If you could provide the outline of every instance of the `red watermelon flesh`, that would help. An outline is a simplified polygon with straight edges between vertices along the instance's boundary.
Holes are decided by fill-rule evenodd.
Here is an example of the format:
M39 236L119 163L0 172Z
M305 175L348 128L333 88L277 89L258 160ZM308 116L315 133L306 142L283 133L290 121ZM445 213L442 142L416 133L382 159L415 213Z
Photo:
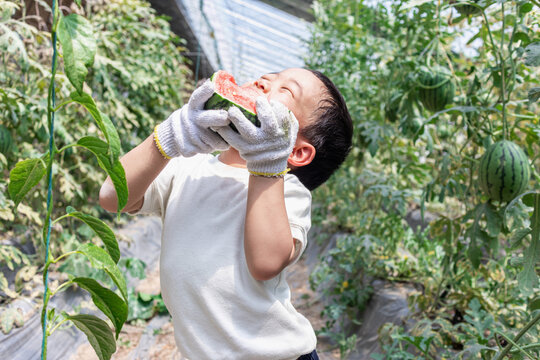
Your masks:
M260 91L248 85L238 86L233 76L226 71L220 70L212 75L211 80L214 84L214 90L215 92L205 105L205 109L223 109L227 110L232 106L236 106L243 112L245 116L257 126L261 125L260 124L256 116L256 110L255 101L257 97L264 95Z

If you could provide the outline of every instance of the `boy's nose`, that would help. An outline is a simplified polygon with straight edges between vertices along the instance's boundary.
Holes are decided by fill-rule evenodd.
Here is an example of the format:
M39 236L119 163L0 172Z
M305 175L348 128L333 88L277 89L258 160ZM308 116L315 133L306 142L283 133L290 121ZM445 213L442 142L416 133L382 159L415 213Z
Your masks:
M255 81L255 86L259 89L263 91L264 93L268 93L270 90L270 83L266 80L261 78Z

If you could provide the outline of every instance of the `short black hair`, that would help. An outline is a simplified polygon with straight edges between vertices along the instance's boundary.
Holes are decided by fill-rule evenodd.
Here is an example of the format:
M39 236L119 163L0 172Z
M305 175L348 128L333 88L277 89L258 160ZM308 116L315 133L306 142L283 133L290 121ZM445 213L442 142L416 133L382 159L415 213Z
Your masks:
M311 116L316 118L307 126L300 130L300 134L306 138L314 147L316 151L315 157L310 164L292 170L291 173L298 177L304 186L310 190L313 190L322 184L336 171L346 158L351 148L353 133L353 124L345 100L336 86L327 76L317 70L307 69L317 77L323 84L325 88L325 93L319 104L317 111Z

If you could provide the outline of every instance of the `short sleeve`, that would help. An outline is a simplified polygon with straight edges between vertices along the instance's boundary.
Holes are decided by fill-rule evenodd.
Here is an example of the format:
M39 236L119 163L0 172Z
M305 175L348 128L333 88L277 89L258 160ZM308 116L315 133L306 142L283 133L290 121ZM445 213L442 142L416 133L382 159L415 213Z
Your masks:
M142 207L136 212L130 214L134 215L143 214L161 216L165 213L167 204L169 199L177 173L179 158L173 158L153 181L148 188L145 193Z
M311 226L311 192L304 186L303 186L296 176L287 174L285 178L285 204L293 238L296 240L294 258L290 265L296 262L307 246L307 234Z

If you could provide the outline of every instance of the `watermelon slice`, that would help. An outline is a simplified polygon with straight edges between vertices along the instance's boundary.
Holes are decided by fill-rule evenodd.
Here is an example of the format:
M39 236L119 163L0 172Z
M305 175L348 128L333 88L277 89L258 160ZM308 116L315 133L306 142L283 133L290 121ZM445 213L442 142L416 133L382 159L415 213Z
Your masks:
M214 84L215 91L211 98L205 103L205 109L222 109L227 110L232 106L238 107L246 117L257 126L261 125L256 115L255 104L256 97L263 95L255 89L246 86L242 87L237 85L233 76L226 71L220 70L213 74L210 79ZM231 124L233 128L235 127Z

